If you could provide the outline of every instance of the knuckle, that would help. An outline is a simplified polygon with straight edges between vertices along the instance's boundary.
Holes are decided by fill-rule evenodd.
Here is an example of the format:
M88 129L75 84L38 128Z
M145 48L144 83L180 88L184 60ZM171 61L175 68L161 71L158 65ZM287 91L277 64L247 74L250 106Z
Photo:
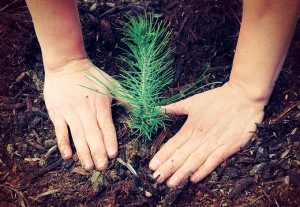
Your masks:
M218 162L222 162L226 160L228 156L227 156L222 152L215 152L212 156L213 159Z
M192 162L198 163L201 159L201 156L197 153L193 152L195 153L192 153L189 157L189 158L191 161Z
M170 146L176 149L179 149L182 145L182 144L179 139L171 138L171 140L170 138L168 142L169 146Z

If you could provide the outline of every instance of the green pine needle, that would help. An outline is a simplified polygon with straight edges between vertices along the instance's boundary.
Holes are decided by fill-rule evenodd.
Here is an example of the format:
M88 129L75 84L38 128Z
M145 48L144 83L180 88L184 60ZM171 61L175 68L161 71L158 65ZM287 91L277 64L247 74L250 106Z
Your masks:
M153 15L141 15L137 17L132 17L128 16L128 21L122 29L125 36L123 40L127 47L124 51L124 55L120 56L120 60L124 62L127 67L120 67L121 74L118 78L121 86L109 87L102 83L97 77L90 73L87 73L87 78L100 87L106 87L111 93L113 97L117 97L122 100L124 105L129 105L130 122L129 125L138 135L142 135L143 139L151 140L152 135L158 131L158 129L165 126L165 121L168 120L168 115L164 114L160 107L180 99L196 91L191 89L198 83L207 78L207 75L203 75L192 85L175 96L168 98L163 97L162 90L173 81L173 71L171 67L173 60L171 56L173 49L167 48L170 34L167 28L166 24L161 21L155 20ZM208 84L202 87L204 87L212 84ZM97 90L91 89L97 92Z

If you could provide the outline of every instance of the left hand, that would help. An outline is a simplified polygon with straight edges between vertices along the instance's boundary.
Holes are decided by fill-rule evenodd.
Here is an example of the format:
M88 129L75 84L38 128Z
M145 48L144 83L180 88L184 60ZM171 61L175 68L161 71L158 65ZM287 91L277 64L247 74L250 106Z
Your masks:
M188 115L187 121L176 135L167 142L153 158L148 166L155 171L152 177L156 178L159 175L157 182L160 183L168 179L167 184L170 187L175 187L179 185L190 177L190 180L195 183L203 179L209 174L221 163L233 154L239 151L242 147L246 145L253 135L256 129L256 123L261 123L264 115L263 109L265 104L258 103L248 98L242 91L232 84L228 83L223 86L191 97L181 101L165 106L166 112L173 114L184 114Z

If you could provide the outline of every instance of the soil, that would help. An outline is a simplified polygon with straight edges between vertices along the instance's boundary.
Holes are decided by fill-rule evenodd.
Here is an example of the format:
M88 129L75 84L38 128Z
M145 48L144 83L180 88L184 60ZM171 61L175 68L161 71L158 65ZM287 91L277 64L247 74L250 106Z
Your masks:
M43 80L44 74L41 54L29 12L23 0L1 0L0 5L0 163L0 206L176 206L300 206L300 57L300 24L298 23L283 69L277 82L269 104L265 109L266 115L255 136L247 146L235 155L229 158L205 179L198 184L184 183L176 189L170 189L164 184L154 184L148 165L150 159L159 148L162 140L166 141L180 129L186 117L173 117L168 127L155 135L153 141L144 143L131 132L124 122L125 110L119 107L113 107L113 114L119 142L119 159L111 161L108 170L103 172L83 170L75 154L71 160L63 161L57 149L53 126L48 116L43 99ZM208 63L211 74L210 81L227 82L230 71L241 20L241 1L196 0L192 1L176 0L139 1L135 0L114 1L96 4L91 1L78 2L86 49L89 56L93 63L111 75L118 74L116 57L121 53L120 48L122 35L119 30L126 20L125 13L133 14L146 10L153 13L166 21L172 30L170 46L175 46L173 67L175 71L174 81L166 91L167 96L179 91L188 83L192 83L205 69ZM128 168L129 164L136 171L137 176Z

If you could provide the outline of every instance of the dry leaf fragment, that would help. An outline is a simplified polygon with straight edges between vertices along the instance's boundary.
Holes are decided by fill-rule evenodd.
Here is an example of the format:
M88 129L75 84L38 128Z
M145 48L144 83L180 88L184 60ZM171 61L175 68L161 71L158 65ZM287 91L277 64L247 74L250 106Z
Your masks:
M280 158L283 159L288 155L291 149L290 147L284 151L281 155Z
M87 175L90 174L89 171L88 171L81 167L74 167L76 168L72 168L74 169L70 172L75 173L83 175Z

